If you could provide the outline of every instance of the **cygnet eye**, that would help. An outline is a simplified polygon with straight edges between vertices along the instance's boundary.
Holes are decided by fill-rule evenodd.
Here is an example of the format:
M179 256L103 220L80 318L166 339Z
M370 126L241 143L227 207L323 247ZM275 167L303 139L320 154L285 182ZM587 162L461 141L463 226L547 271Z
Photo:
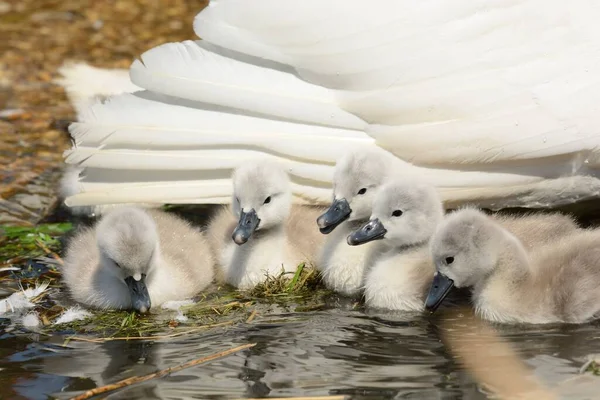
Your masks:
M403 214L402 210L394 210L392 214L393 217L398 217L402 215Z
M453 263L454 261L454 257L446 257L444 261L445 261L446 265L449 265Z
M367 192L367 188L361 188L358 192L357 194L360 195L362 195L366 193Z
M267 197L264 201L264 204L267 204L271 202L271 196Z

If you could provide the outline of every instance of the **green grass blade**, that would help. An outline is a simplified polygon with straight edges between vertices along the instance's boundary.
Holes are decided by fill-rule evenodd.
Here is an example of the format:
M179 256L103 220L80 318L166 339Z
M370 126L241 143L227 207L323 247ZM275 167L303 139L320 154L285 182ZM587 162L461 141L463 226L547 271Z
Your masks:
M293 277L289 283L286 289L286 292L289 293L294 289L296 285L305 266L304 262L299 265L298 266L296 271Z

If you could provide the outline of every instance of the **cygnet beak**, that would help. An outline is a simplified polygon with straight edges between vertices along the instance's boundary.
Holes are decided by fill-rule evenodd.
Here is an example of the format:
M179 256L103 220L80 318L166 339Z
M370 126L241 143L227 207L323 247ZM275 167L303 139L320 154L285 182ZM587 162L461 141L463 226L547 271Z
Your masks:
M260 221L254 209L252 209L247 212L242 211L240 217L238 224L235 229L232 235L232 239L236 244L241 245L247 242L259 225Z
M379 219L376 218L370 221L362 227L351 234L347 237L347 243L352 246L360 245L376 240L383 239L387 231L384 226Z
M442 274L438 271L434 276L429 292L426 299L425 309L429 311L430 313L434 313L438 308L454 286L454 281L446 276Z
M145 280L146 275L141 273L140 279L136 280L133 276L126 277L125 281L128 287L130 293L132 306L133 309L141 314L147 313L151 306L151 302Z
M352 211L346 199L342 198L343 199L336 199L331 205L327 211L317 218L317 224L322 234L327 234L332 232L339 224L348 219Z

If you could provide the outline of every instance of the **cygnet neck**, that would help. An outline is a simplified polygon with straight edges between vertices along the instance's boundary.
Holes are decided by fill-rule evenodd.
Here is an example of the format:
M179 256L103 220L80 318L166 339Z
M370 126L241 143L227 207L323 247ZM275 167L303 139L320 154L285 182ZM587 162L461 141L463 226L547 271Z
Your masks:
M405 243L399 244L401 243L395 244L388 244L388 247L395 250L399 252L406 252L417 249L422 248L428 245L429 241L429 239L419 241L407 244Z

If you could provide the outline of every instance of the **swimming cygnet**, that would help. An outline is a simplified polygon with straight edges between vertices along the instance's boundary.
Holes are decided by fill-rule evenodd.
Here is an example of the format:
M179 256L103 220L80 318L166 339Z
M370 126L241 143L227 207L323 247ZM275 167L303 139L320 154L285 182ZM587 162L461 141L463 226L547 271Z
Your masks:
M373 242L357 247L350 247L347 243L347 236L364 225L368 221L377 191L387 178L389 173L394 170L394 156L380 148L367 148L353 151L345 155L338 160L335 167L333 181L333 201L328 210L316 220L321 233L329 235L316 264L322 273L323 280L327 287L345 295L353 295L360 292L365 269L372 263L374 259L382 250L380 243Z
M440 225L431 242L431 252L437 271L426 301L426 308L434 312L453 287L472 287L472 298L476 313L484 319L504 323L551 323L555 322L580 323L597 318L600 314L600 231L578 230L528 251L518 238L496 222L479 211L471 209L466 209L450 214Z
M73 298L89 307L105 309L133 309L142 313L167 301L188 299L205 288L212 282L214 260L203 234L178 217L158 210L144 210L133 207L123 207L109 211L94 227L84 229L75 235L68 245L62 269L63 278Z
M370 221L361 228L348 236L348 244L355 246L379 239L389 249L377 257L372 267L366 271L364 282L365 304L369 307L393 310L412 311L422 311L424 307L424 300L434 275L435 269L429 253L428 241L444 215L442 204L435 188L430 185L407 181L406 179L394 179L382 186L376 197Z
M324 209L310 206L292 205L292 196L289 177L280 164L266 160L245 162L234 171L232 178L234 188L231 208L224 208L212 219L207 232L218 261L217 279L241 289L249 289L266 280L267 276L277 276L283 271L295 271L299 264L303 262L314 263L324 240L313 222Z

